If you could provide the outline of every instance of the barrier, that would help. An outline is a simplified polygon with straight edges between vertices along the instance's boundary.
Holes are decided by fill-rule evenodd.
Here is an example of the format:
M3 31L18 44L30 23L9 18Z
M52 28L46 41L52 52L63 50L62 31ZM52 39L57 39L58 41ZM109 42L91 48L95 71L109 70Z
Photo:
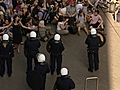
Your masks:
M96 90L98 90L99 78L97 77L88 77L87 79L86 77L85 83L84 90L86 90L87 86L88 79L89 80L96 80Z

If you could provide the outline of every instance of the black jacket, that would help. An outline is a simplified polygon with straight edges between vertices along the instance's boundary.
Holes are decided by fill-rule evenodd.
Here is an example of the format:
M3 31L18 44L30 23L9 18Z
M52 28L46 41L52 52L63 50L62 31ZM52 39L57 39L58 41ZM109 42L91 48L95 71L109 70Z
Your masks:
M5 48L3 45L3 41L1 44L0 42L0 56L3 58L10 58L14 57L14 52L12 44L12 42L8 42Z
M34 56L39 52L39 48L41 45L39 40L37 39L33 39L35 40L28 39L30 40L26 40L24 46L24 50L26 50L28 56Z
M48 64L49 63L44 62L43 63L39 63L35 65L34 70L38 72L43 78L45 78L47 73L51 72L50 71Z
M57 90L55 89L60 90L70 90L75 88L75 84L72 79L68 76L60 76L62 77L57 77L57 79L54 86L54 90Z
M64 52L64 48L65 49L61 40L60 39L59 43L55 43L55 40L53 38L49 40L46 47L48 52L52 54L61 54L63 50Z
M87 44L89 49L99 49L99 45L101 42L101 41L100 37L96 35L96 36L89 35L86 40L85 43L86 44Z

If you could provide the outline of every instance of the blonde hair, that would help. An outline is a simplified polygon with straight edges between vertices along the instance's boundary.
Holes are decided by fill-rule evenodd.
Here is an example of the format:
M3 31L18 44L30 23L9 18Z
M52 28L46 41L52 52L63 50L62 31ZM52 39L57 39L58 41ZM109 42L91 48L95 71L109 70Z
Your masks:
M39 23L39 27L45 27L44 22L44 20L41 20Z

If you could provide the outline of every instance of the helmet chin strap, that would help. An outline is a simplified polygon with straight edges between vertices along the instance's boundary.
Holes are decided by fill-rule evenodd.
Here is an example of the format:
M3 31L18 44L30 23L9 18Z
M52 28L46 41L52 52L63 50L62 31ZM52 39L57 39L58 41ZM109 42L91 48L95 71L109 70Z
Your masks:
M45 61L44 62L40 62L40 65L45 65L46 64Z
M97 37L97 34L95 34L91 36L94 38Z
M36 40L36 37L30 37L30 40Z
M8 40L2 40L2 42L7 43L10 41Z
M59 43L61 41L59 40L54 40L55 43Z

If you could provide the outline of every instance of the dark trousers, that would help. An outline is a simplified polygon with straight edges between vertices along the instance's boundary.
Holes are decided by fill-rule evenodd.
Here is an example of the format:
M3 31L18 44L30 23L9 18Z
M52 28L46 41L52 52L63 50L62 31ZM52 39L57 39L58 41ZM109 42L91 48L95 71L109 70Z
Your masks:
M55 64L57 60L57 69L56 70L57 74L60 74L61 67L62 61L62 55L60 54L57 55L56 53L56 55L52 54L50 56L50 62L51 66L50 64L51 72L52 73L54 73L55 69Z
M45 86L46 80L46 76L42 76L42 85L40 89L41 90L45 90Z
M7 66L7 72L9 76L12 72L12 58L8 58L4 59L2 57L2 63L0 73L2 75L4 75L5 71L5 61Z
M88 50L88 56L89 66L89 70L93 70L94 66L96 71L99 67L99 63L98 50Z
M34 59L35 66L37 64L37 60L35 56L34 57L30 56L28 56L27 59L27 72L31 71L32 69L32 59Z
M90 24L89 27L92 26L93 28L97 28L98 27L100 23L98 22L94 23L96 24Z

